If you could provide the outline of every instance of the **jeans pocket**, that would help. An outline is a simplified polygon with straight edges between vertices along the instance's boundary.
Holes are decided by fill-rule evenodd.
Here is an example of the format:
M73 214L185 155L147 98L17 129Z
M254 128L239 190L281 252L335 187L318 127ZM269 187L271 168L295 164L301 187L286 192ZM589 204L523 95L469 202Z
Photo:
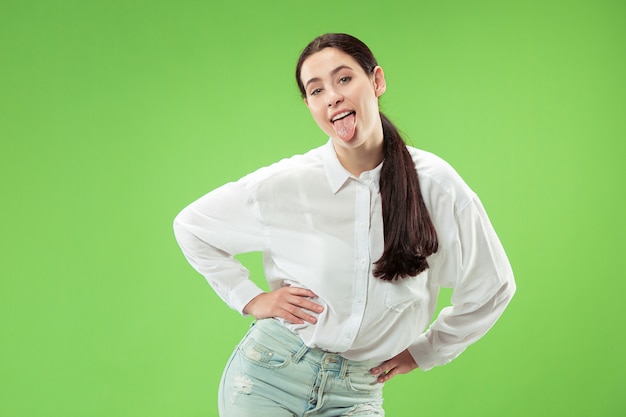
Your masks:
M346 375L346 379L348 386L352 392L369 396L376 397L382 395L382 389L384 384L377 382L377 375L372 375L369 371L355 372L351 371Z
M282 368L288 365L291 361L291 353L285 349L273 349L258 342L252 337L248 336L241 344L239 347L239 351L242 357L253 364L267 368L274 369Z

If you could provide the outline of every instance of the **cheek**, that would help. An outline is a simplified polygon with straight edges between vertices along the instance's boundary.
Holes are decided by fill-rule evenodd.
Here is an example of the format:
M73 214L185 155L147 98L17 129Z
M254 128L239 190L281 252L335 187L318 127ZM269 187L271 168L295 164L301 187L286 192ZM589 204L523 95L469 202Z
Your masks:
M326 121L326 117L325 112L320 111L319 109L309 108L311 114L313 118L320 127L323 127Z
M363 104L362 108L364 109L364 113L366 113L368 118L376 118L377 115L378 117L379 111L379 107L377 98L372 100L367 100L363 102Z

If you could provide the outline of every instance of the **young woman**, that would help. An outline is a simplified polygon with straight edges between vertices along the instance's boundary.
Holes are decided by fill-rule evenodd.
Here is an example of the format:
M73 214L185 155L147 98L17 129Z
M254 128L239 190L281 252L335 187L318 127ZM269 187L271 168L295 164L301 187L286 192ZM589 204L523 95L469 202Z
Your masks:
M220 416L382 416L382 386L389 379L417 368L426 370L449 362L488 331L502 313L516 289L509 262L477 196L448 164L434 155L405 145L394 125L378 109L378 98L386 91L385 74L366 45L347 34L326 34L312 41L300 55L295 76L306 105L322 131L331 138L325 145L266 167L215 190L186 207L174 221L176 237L186 257L231 308L257 319L227 364L219 391ZM263 292L249 279L248 272L232 255L261 250L270 292ZM445 308L431 324L440 287L453 288L452 306Z

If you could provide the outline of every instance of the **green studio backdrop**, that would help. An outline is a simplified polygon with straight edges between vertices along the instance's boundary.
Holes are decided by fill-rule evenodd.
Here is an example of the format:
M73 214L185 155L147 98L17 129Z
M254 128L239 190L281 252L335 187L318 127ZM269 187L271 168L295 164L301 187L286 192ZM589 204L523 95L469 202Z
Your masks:
M626 125L626 3L622 1L394 1L379 2L213 1L4 1L0 3L1 266L0 295L0 415L10 417L68 417L217 416L217 386L224 364L251 321L230 310L186 262L174 240L170 224L179 210L211 189L279 159L313 148L327 141L299 98L292 71L301 48L319 33L340 31L354 34L370 46L385 70L388 87L380 105L414 146L434 152L450 162L480 196L507 251L516 274L518 293L502 318L486 336L448 366L397 377L384 387L387 416L622 416L626 411L623 306L624 158ZM258 254L241 256L257 282L264 281Z

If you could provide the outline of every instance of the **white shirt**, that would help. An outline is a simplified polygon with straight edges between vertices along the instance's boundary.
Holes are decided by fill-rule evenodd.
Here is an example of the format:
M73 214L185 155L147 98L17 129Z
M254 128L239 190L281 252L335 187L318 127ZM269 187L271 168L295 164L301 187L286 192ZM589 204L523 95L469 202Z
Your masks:
M330 140L326 145L276 163L216 189L188 206L175 219L174 226L176 237L187 259L207 280L220 297L232 308L241 313L247 303L263 291L249 279L249 272L232 255L255 251L262 251L265 277L271 290L287 285L310 289L319 297L314 301L324 306L316 324L295 325L283 321L284 325L298 334L308 346L338 353L349 359L385 361L407 348L422 370L447 363L484 334L500 316L515 291L512 271L504 251L478 198L448 164L433 154L409 147L418 174L423 197L437 232L440 249L428 258L430 268L417 276L390 282L372 276L373 263L381 257L383 250L383 231L379 179L382 164L356 178L343 169ZM445 308L431 325L440 287L453 288L450 307Z

